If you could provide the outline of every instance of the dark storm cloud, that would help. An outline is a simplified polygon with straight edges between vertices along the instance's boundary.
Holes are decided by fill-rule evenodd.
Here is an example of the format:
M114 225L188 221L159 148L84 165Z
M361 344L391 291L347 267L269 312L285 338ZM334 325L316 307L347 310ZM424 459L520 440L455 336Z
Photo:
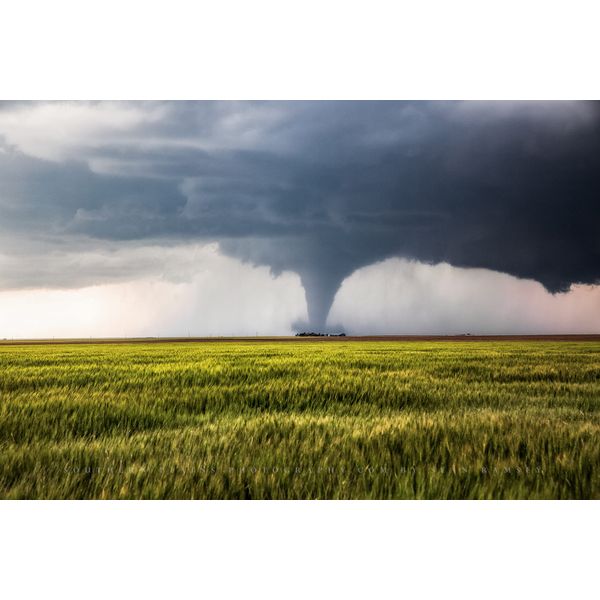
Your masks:
M270 266L276 271L290 269L301 275L307 294L312 325L322 327L332 299L342 280L356 269L389 256L403 256L433 263L443 261L462 267L482 267L540 281L550 291L566 290L574 282L595 283L600 277L600 110L596 103L512 103L293 102L287 103L172 103L147 105L161 114L150 122L134 123L125 134L81 140L64 150L62 160L44 160L27 155L16 133L0 155L0 230L30 238L51 237L65 245L71 236L97 243L101 240L219 240L225 253Z

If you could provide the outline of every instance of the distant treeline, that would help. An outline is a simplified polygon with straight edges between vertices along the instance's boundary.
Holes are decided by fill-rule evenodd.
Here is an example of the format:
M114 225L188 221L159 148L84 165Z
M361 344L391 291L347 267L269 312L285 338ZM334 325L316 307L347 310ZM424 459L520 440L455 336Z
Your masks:
M300 332L295 334L296 336L305 337L345 337L346 335L345 333L333 334L328 333L308 332Z

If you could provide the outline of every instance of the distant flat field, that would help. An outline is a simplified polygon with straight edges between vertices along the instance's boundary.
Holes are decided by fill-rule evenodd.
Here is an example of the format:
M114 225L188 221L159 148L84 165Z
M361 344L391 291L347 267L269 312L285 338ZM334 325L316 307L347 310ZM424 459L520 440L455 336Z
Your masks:
M596 336L526 338L460 336L456 338L340 338L353 344L319 342L337 338L285 338L288 343L265 339L199 339L115 341L103 340L6 342L0 345L0 497L5 498L454 498L600 498L600 339Z
M548 341L552 342L561 341L593 341L600 342L600 334L561 334L539 335L480 335L462 334L460 335L402 335L340 336L336 335L326 336L263 336L241 337L162 337L140 338L113 338L17 339L0 339L0 345L36 345L59 344L115 344L119 343L132 344L167 343L242 342L300 342L323 341L331 342L398 341L408 342L429 341Z

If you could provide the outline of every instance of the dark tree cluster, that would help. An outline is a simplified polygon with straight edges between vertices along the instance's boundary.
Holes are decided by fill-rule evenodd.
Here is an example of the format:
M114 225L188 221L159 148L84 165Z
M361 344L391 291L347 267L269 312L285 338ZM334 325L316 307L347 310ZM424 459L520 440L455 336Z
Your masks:
M345 333L333 334L329 333L311 332L299 332L295 334L298 337L345 337L346 335Z

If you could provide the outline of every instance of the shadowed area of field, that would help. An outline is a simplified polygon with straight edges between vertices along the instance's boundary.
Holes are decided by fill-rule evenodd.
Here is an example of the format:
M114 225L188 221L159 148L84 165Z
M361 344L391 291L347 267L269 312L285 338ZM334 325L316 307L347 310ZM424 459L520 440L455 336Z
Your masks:
M581 338L518 340L506 337L482 340L465 335L471 343L449 339L399 341L385 337L384 341L344 338L354 343L319 343L337 338L286 338L285 344L267 340L180 340L176 343L112 343L8 344L0 346L0 498L600 498L600 342Z

